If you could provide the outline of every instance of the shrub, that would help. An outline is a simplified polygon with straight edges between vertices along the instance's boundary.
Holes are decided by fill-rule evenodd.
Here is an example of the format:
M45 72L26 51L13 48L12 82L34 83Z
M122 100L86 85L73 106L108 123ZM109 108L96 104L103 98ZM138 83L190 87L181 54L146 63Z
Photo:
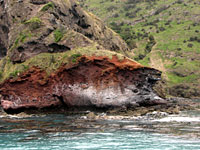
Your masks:
M41 10L42 11L46 11L51 8L54 8L54 4L52 2L48 2L50 3L45 4Z
M28 70L29 68L29 66L27 65L23 65L25 64L21 65L24 67L24 70Z
M194 27L199 25L198 24L198 22L197 24L196 22L192 24Z
M130 5L126 5L122 8L126 11L127 11L131 9L133 9L137 6L133 5L129 4Z
M145 58L145 55L141 54L139 54L138 57L135 58L136 62L137 61L141 60Z
M160 8L156 10L154 14L157 15L159 14L170 7L171 6L164 5L166 6L163 6Z
M183 50L181 48L177 48L178 52L179 51Z
M54 39L56 43L58 42L63 38L64 34L62 30L58 29L57 28L54 32Z
M149 41L146 46L145 49L146 53L150 53L152 49L152 48L156 43L154 38L153 35L150 35L149 37Z
M137 46L135 41L131 39L130 39L126 41L128 42L127 43L130 49L138 48L137 47Z
M190 37L189 41L190 40L191 41L195 41L194 37Z
M15 71L10 73L9 76L10 77L16 77L21 73L17 70Z
M20 43L18 42L22 42L23 43L27 37L27 35L22 33L20 33L20 34L16 40L15 41L14 45L16 46Z
M74 54L72 55L71 56L71 61L74 63L76 63L77 59L78 58L82 56L81 54Z
M112 11L118 8L115 6L111 6L107 8L107 11Z
M31 18L31 19L24 22L24 24L26 24L30 25L30 26L32 30L36 29L40 27L42 22L41 22L40 18L36 17L35 17Z
M111 17L116 18L120 16L118 15L120 14L116 13Z
M155 41L154 37L152 36L154 35L150 35L149 38L150 41Z
M198 43L199 40L197 36L193 37L190 37L189 41L194 42L192 41L197 41Z
M170 25L170 22L166 22L165 25Z
M165 31L165 28L163 27L159 27L160 32L161 31Z
M36 23L41 23L41 21L38 17L34 17L29 20L25 21L24 25L25 24Z
M177 0L176 3L181 4L183 3L183 0Z
M193 46L193 44L189 43L187 46L190 48L194 47Z
M33 36L29 33L27 33L21 32L18 36L14 43L14 46L12 47L16 48L19 44L20 43L24 43L26 39L27 38Z
M135 18L136 16L137 15L133 12L128 12L124 15L130 18Z

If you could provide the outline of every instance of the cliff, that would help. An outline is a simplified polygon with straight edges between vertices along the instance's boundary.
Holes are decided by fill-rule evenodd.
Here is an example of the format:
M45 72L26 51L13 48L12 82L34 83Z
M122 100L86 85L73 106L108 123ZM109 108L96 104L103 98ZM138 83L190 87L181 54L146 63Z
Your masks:
M104 56L92 56L94 57L81 56L77 61L77 63L72 65L63 65L55 72L48 76L47 76L46 72L37 67L33 67L19 76L17 79L12 79L8 80L2 85L1 92L3 96L1 102L3 108L8 111L30 108L36 108L55 107L64 106L68 108L75 107L94 107L103 108L129 106L149 106L163 103L163 101L153 92L152 87L160 77L160 72L154 69L144 67L137 63L127 59L118 60L117 56L114 56L110 59Z
M134 61L124 56L129 50L124 41L114 32L103 24L98 18L91 14L82 10L79 5L72 0L29 0L11 1L7 1L1 1L0 12L1 12L0 23L0 53L1 57L0 64L0 75L1 83L0 87L1 101L1 105L5 111L12 112L23 111L24 109L41 108L56 108L63 107L67 108L76 107L96 107L100 108L138 106L148 106L166 103L152 90L155 83L160 80L161 72L152 68L145 67Z
M6 51L12 62L17 63L23 62L27 59L38 54L46 52L54 53L67 51L79 47L84 47L92 44L96 42L101 47L109 50L120 51L124 51L128 50L128 48L124 41L115 33L107 27L95 16L82 10L73 0L54 0L50 1L46 0L29 0L13 1L7 0L9 1L2 1L0 8L1 15L0 20L1 24L0 28L0 32L2 36L0 38L1 57L6 55Z

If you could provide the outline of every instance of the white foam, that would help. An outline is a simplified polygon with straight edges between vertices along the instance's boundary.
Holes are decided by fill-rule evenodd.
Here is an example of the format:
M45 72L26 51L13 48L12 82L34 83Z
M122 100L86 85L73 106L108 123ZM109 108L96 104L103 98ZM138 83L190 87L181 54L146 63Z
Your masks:
M32 114L28 115L30 114L21 113L20 114L14 115L6 114L0 115L0 118L5 118L18 119L24 118L37 117L44 117L47 115L30 115Z
M159 119L154 120L152 121L163 122L200 122L200 118L195 117L197 118L191 117L179 117L175 116L177 117L173 116L170 116L165 118Z

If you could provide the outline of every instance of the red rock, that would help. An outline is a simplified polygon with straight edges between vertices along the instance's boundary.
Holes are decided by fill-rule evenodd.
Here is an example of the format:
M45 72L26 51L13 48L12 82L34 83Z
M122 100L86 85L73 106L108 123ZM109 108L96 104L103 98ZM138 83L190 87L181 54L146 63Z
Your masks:
M27 108L40 108L64 106L73 107L84 107L88 106L95 107L126 106L144 101L149 101L149 103L157 103L154 98L158 98L152 89L152 87L156 81L154 78L160 78L161 73L157 70L143 66L135 62L128 59L120 60L119 61L115 55L112 59L105 57L91 57L83 56L78 60L77 64L61 66L57 71L53 73L46 79L47 74L39 68L33 67L21 75L16 79L11 79L6 81L0 85L0 93L2 96L1 104L4 110Z
M14 104L13 102L6 100L1 100L1 106L4 107L2 108L6 110L10 108L13 108Z

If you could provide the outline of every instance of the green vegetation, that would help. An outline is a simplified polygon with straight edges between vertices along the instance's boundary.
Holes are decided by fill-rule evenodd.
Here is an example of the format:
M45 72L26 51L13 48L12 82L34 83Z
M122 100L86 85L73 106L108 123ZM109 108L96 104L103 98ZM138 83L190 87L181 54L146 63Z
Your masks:
M149 37L149 40L145 48L146 53L150 53L153 47L156 43L154 38L151 34Z
M73 63L76 63L77 59L78 58L82 56L81 54L72 54L71 57Z
M16 39L12 48L10 49L17 48L15 47L19 46L20 43L24 43L26 40L26 39L31 37L32 36L30 32L26 31L22 32L21 32Z
M25 21L24 25L25 24L37 23L41 23L41 21L38 17L34 17L29 20Z
M51 2L49 2L43 6L41 10L42 11L46 11L50 9L50 8L53 9L54 8L54 4Z
M79 0L81 6L85 9L95 14L107 23L110 28L111 28L121 36L132 50L129 56L134 59L147 66L152 66L161 70L165 75L165 79L171 87L181 83L187 84L189 87L199 89L197 82L200 82L200 59L199 61L200 53L200 24L197 18L197 14L200 14L199 4L199 0L147 0L96 0ZM155 60L152 54L160 52L159 53Z
M10 77L14 78L18 76L20 73L20 71L16 70L15 71L10 73L9 76Z
M31 30L34 30L40 27L42 22L40 18L36 17L35 17L31 18L31 19L24 22L24 24L26 24L30 25Z
M110 58L112 58L113 55L117 56L119 59L123 59L124 57L124 55L118 54L118 53L105 50L97 50L96 46L98 46L95 44L93 45L88 47L80 48L75 49L61 53L42 53L33 57L22 63L19 63L13 64L10 60L8 56L0 60L0 70L2 70L0 76L1 74L0 82L4 81L6 79L13 77L13 78L17 76L21 73L30 68L33 66L36 66L44 70L49 74L52 72L57 70L62 64L75 63L78 57L85 55L88 56L106 56Z
M54 40L56 43L60 41L63 37L64 35L64 31L60 29L56 29L54 32Z
M27 37L27 35L23 33L20 33L20 34L16 40L15 42L15 46L16 46L20 43L18 42L22 42L23 43Z
M0 80L3 76L3 73L4 72L0 71Z

